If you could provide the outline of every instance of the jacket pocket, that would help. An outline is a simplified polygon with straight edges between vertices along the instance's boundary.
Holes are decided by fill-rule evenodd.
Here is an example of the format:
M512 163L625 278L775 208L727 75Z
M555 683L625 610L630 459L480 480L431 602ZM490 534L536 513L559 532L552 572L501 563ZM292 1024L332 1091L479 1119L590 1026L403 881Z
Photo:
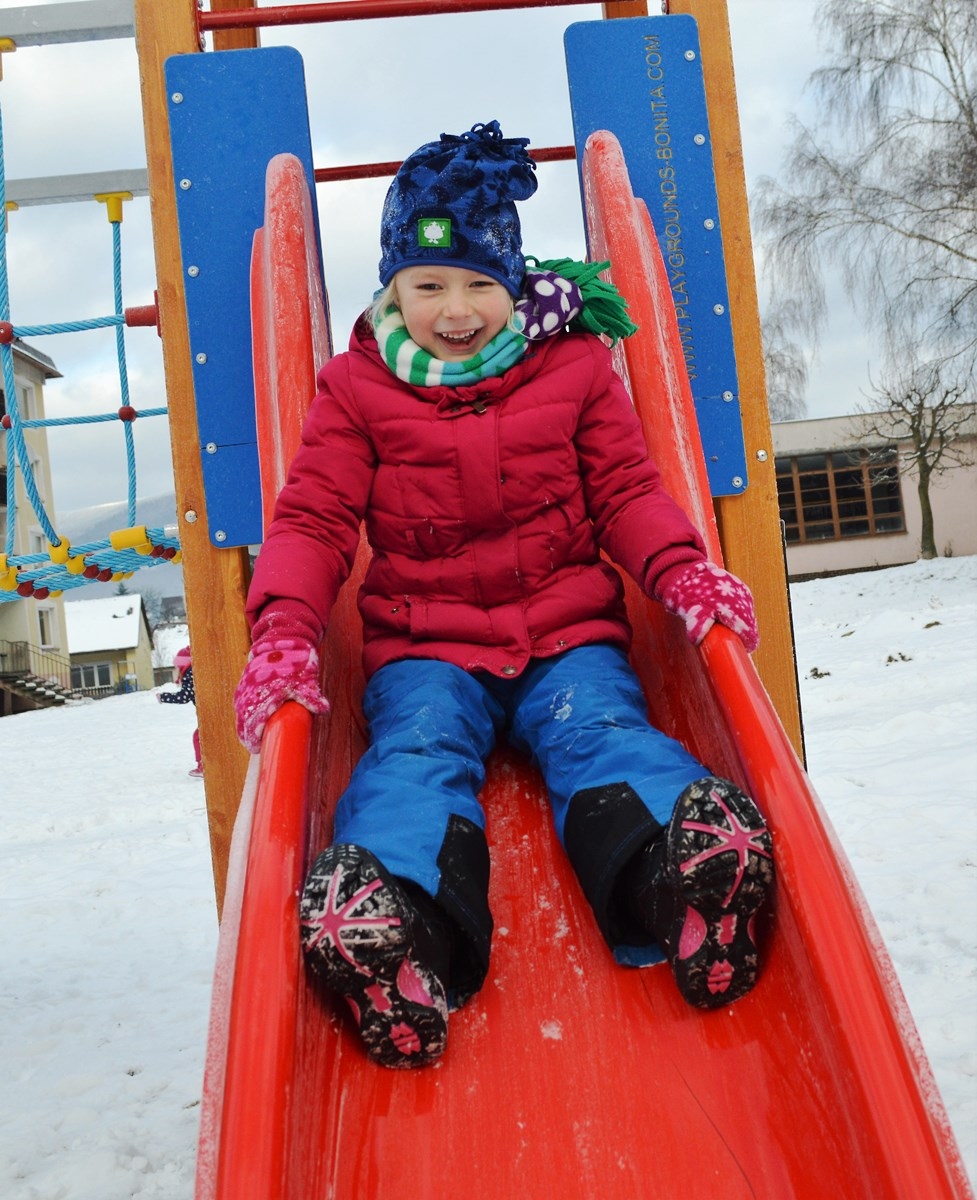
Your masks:
M413 523L404 530L408 553L412 557L426 559L434 557L451 557L465 551L470 541L463 522L424 519Z
M409 617L411 638L415 641L439 641L469 643L479 645L488 645L496 641L490 614L480 607L459 601L432 601L420 599L411 599Z
M360 592L359 607L364 626L375 633L392 634L402 637L409 637L411 621L410 614L410 601L408 597L397 598L377 595L366 595Z

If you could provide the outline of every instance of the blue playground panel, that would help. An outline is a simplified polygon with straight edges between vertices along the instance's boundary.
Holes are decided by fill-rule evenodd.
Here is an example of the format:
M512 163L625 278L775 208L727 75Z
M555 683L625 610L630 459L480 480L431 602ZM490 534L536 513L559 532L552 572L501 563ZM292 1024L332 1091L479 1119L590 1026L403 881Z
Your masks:
M210 541L220 548L256 544L262 540L261 496L255 414L250 307L250 264L254 231L264 224L265 171L269 160L279 153L293 153L304 165L315 211L315 191L304 70L301 56L293 48L276 47L183 55L168 59L165 68L178 217L197 417Z
M741 494L748 482L726 276L697 25L692 16L674 15L576 23L567 29L564 40L578 159L591 132L608 129L620 141L635 194L647 204L667 269L706 460L711 491L714 496Z

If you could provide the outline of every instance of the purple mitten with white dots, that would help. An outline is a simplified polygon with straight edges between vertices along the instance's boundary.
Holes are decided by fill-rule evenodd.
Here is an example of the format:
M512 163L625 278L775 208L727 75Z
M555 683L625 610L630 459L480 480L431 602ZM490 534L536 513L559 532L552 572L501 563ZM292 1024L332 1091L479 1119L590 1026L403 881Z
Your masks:
M577 285L552 271L527 268L522 298L515 303L515 310L523 319L524 325L521 331L528 340L541 340L558 332L582 311L583 303L581 293Z

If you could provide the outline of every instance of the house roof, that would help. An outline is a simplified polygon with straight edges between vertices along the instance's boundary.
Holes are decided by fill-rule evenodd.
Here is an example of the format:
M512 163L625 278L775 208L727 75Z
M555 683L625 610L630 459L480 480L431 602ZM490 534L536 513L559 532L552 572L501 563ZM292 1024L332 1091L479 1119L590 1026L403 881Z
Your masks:
M18 337L13 340L13 348L15 356L19 356L33 363L41 369L47 379L64 378L49 356L35 347L28 344Z
M126 594L88 600L65 602L64 607L69 653L73 654L134 648L138 645L142 618L142 600L140 594Z

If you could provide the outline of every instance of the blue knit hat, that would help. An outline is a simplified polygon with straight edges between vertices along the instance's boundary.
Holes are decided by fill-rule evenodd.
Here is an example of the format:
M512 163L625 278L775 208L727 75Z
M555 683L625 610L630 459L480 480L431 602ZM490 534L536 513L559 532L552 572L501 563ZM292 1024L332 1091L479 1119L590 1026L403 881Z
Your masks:
M389 189L382 214L380 280L385 287L397 271L407 267L428 264L466 268L486 275L502 283L515 298L519 296L525 271L520 225L514 201L528 199L536 190L535 164L526 150L528 138L504 138L497 121L476 125L460 136L442 134L439 142L424 144L403 162Z

